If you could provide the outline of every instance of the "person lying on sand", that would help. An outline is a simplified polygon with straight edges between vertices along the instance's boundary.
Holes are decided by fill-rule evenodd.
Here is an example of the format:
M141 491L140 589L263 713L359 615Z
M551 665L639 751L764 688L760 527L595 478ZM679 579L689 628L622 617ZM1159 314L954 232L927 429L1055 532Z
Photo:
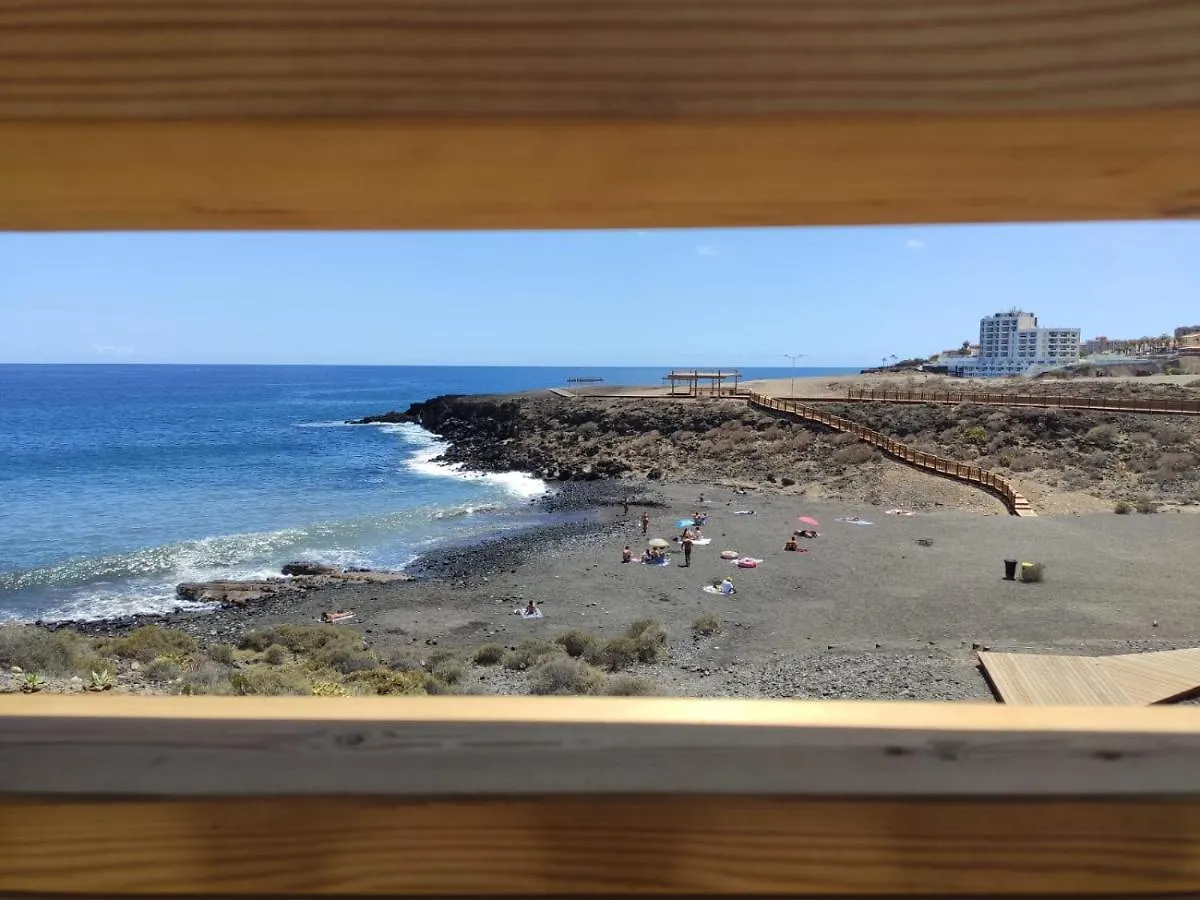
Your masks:
M734 586L730 578L727 577L719 583L718 588L719 592L724 595L732 595L736 593Z
M817 532L813 530L806 529L797 531L794 534L795 537L810 539L816 539L819 535Z

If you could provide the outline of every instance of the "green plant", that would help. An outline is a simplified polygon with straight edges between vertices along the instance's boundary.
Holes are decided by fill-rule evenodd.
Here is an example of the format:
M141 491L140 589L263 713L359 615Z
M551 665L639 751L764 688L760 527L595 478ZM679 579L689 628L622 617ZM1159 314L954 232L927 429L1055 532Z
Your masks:
M194 653L197 648L194 638L186 632L175 629L168 629L153 624L140 627L123 636L101 642L100 649L102 653L124 659L132 659L147 665L159 656L185 656Z
M380 667L370 670L356 673L351 676L351 682L369 688L372 692L382 695L423 695L429 692L425 688L426 674L420 671L397 671L387 668Z
M174 661L164 657L160 657L151 662L144 670L145 677L152 682L168 682L173 681L182 676L182 668Z
M1133 512L1134 508L1132 504L1124 500L1120 500L1114 506L1114 513L1121 515L1127 515Z
M499 664L503 659L505 655L505 651L503 647L498 644L492 643L477 648L473 655L473 660L475 664L482 666L489 666Z
M267 647L263 654L263 658L265 662L271 665L282 665L287 659L288 651L283 645L276 643Z
M524 642L505 654L503 660L504 668L515 671L525 671L531 668L546 658L564 653L563 648L553 643L537 640L530 640Z
M232 665L234 661L234 649L231 645L225 644L212 644L207 649L207 654L210 660L219 664L226 665Z
M987 444L988 436L986 429L980 425L974 425L966 427L960 429L960 437L964 442L979 445Z
M240 695L310 695L312 687L310 680L306 673L298 667L275 667L256 665L240 670L233 674L230 680L233 690Z
M114 680L110 672L106 669L99 671L92 671L86 689L93 692L101 692L109 690L113 687Z
M720 630L720 620L710 612L701 615L692 623L692 629L695 634L702 636L710 636Z
M227 695L235 692L230 679L233 670L226 665L209 660L200 663L195 669L184 673L176 685L178 692L185 695Z
M434 650L426 654L421 664L425 671L432 673L441 663L452 660L458 660L459 656L455 650L443 649Z
M545 659L530 672L529 683L530 693L537 695L579 695L595 693L604 683L604 675L596 668L580 660L567 657Z
M588 654L587 661L592 664L602 666L609 671L619 671L632 665L638 660L638 645L635 640L627 636L622 636L605 641Z
M1136 509L1139 514L1153 514L1158 512L1158 505L1151 499L1143 497L1138 500L1136 504Z
M1089 430L1084 437L1084 441L1097 447L1104 449L1110 449L1116 444L1118 433L1116 427L1111 424L1102 424L1094 427Z
M20 690L24 693L34 693L39 691L47 683L37 673L31 672L26 672L20 680Z
M584 657L598 642L595 636L580 629L573 629L554 637L554 643L560 645L570 657L577 658Z
M35 671L50 674L68 674L79 671L93 658L90 647L75 634L66 630L51 631L32 625L0 625L0 666L7 667L15 666L27 671Z
M654 694L654 686L652 682L645 678L628 675L618 675L609 678L605 681L600 690L601 694L609 696L648 696Z
M652 619L640 619L631 624L626 631L626 636L634 642L638 661L645 663L655 662L665 654L667 645L667 635L661 624Z
M447 685L456 685L460 683L465 675L465 669L461 661L455 658L448 658L440 661L434 666L431 673L435 679Z

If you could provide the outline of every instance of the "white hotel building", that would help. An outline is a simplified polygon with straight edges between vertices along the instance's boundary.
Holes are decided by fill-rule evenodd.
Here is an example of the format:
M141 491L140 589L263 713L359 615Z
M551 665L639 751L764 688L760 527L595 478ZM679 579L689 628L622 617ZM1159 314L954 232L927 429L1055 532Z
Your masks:
M1080 357L1080 328L1039 328L1036 315L1020 310L1011 310L980 319L979 355L946 361L950 373L970 377L1001 377L1035 373L1076 364Z

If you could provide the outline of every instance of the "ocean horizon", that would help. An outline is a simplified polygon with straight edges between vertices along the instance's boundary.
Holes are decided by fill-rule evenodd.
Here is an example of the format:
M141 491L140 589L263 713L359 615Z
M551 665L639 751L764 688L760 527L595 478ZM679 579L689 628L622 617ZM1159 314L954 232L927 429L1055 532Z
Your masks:
M0 620L94 619L166 611L182 606L173 589L178 582L224 577L260 577L277 574L284 561L303 559L349 566L399 569L447 544L475 541L531 527L547 520L532 502L551 487L525 473L470 473L435 461L445 445L416 425L349 426L346 420L396 409L442 394L502 393L565 386L570 376L596 376L613 385L658 384L667 367L273 365L116 363L0 364L0 573ZM859 368L742 368L745 379L847 374Z

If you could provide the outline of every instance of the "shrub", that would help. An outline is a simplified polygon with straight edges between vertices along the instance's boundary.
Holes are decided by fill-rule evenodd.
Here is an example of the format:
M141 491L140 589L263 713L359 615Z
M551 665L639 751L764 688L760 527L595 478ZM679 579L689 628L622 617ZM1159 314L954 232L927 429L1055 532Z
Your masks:
M425 671L432 673L437 666L446 661L458 660L458 653L452 650L446 649L438 649L430 652L424 658L422 665Z
M503 663L504 668L515 671L525 671L533 667L546 658L561 654L565 651L559 646L545 641L529 640L504 654Z
M152 682L163 683L173 681L182 676L182 668L174 661L164 657L159 657L151 662L144 670L145 677Z
M486 666L496 665L503 660L505 653L504 648L498 644L493 643L484 645L478 648L473 655L473 660L477 665Z
M426 689L426 674L419 671L396 671L382 666L371 670L356 673L351 676L351 682L365 687L374 693L382 695L423 695L429 693Z
M859 443L853 446L848 446L835 452L833 458L835 462L845 465L857 465L865 463L872 459L874 455L874 448L864 443Z
M404 672L423 670L423 660L415 653L405 647L392 652L387 661L387 667L395 671Z
M695 634L703 636L710 636L720 630L720 621L713 613L704 613L695 620L692 625L692 629Z
M434 666L432 674L435 679L448 685L455 685L461 682L465 674L465 669L461 661L457 659L444 659Z
M271 665L281 665L287 660L287 650L283 645L275 643L269 646L264 652L264 661Z
M652 682L645 678L627 675L619 675L608 678L601 687L600 693L609 696L648 696L653 694L655 690Z
M67 674L78 671L89 671L88 665L91 659L90 647L73 632L62 630L52 632L32 625L0 625L0 665L7 667L18 666L25 671L47 674Z
M235 692L230 679L232 671L229 667L213 661L203 661L193 671L185 672L175 688L183 695L226 695Z
M232 646L227 644L212 644L207 649L207 654L210 660L219 664L226 665L232 665L234 661L234 650Z
M609 671L619 671L632 665L638 660L638 643L633 639L626 636L609 639L596 647L587 655L587 661L592 664L602 666Z
M562 657L555 659L547 659L536 665L530 673L529 686L530 693L538 695L579 695L595 693L603 684L604 676L598 669L580 660L567 657Z
M576 658L584 657L594 648L598 641L595 636L580 629L573 629L555 637L554 643L562 646L568 656Z
M1200 460L1194 453L1163 453L1159 459L1159 465L1162 471L1175 474L1186 472L1196 467Z
M1105 449L1110 449L1116 444L1117 436L1117 430L1115 426L1111 424L1102 424L1094 427L1089 430L1084 437L1084 441L1095 446Z
M789 487L795 485L796 483L795 479L788 477L784 477L780 479L780 484L785 487Z
M273 667L257 665L245 668L234 673L230 680L234 691L240 695L311 695L312 686L306 674L299 667Z
M1155 502L1148 498L1140 498L1136 504L1136 509L1139 514L1152 514L1157 513L1158 507Z
M1121 500L1114 505L1114 513L1121 515L1127 515L1133 512L1134 506L1127 501Z
M656 661L665 654L667 643L667 635L660 623L651 619L640 619L631 624L626 631L626 637L634 641L638 660L645 663L651 663Z
M184 657L196 651L197 647L195 640L188 633L175 629L167 629L153 624L140 627L123 636L101 642L100 649L102 653L124 659L134 659L144 664L152 663L157 657Z
M1187 443L1190 436L1187 432L1178 427L1171 425L1161 425L1154 429L1152 433L1156 441L1163 446L1173 446Z
M379 666L379 660L373 655L362 651L349 654L343 657L339 657L333 668L345 676L357 672L370 670Z
M963 442L981 445L988 443L988 435L986 430L983 426L975 425L960 429L960 437Z

